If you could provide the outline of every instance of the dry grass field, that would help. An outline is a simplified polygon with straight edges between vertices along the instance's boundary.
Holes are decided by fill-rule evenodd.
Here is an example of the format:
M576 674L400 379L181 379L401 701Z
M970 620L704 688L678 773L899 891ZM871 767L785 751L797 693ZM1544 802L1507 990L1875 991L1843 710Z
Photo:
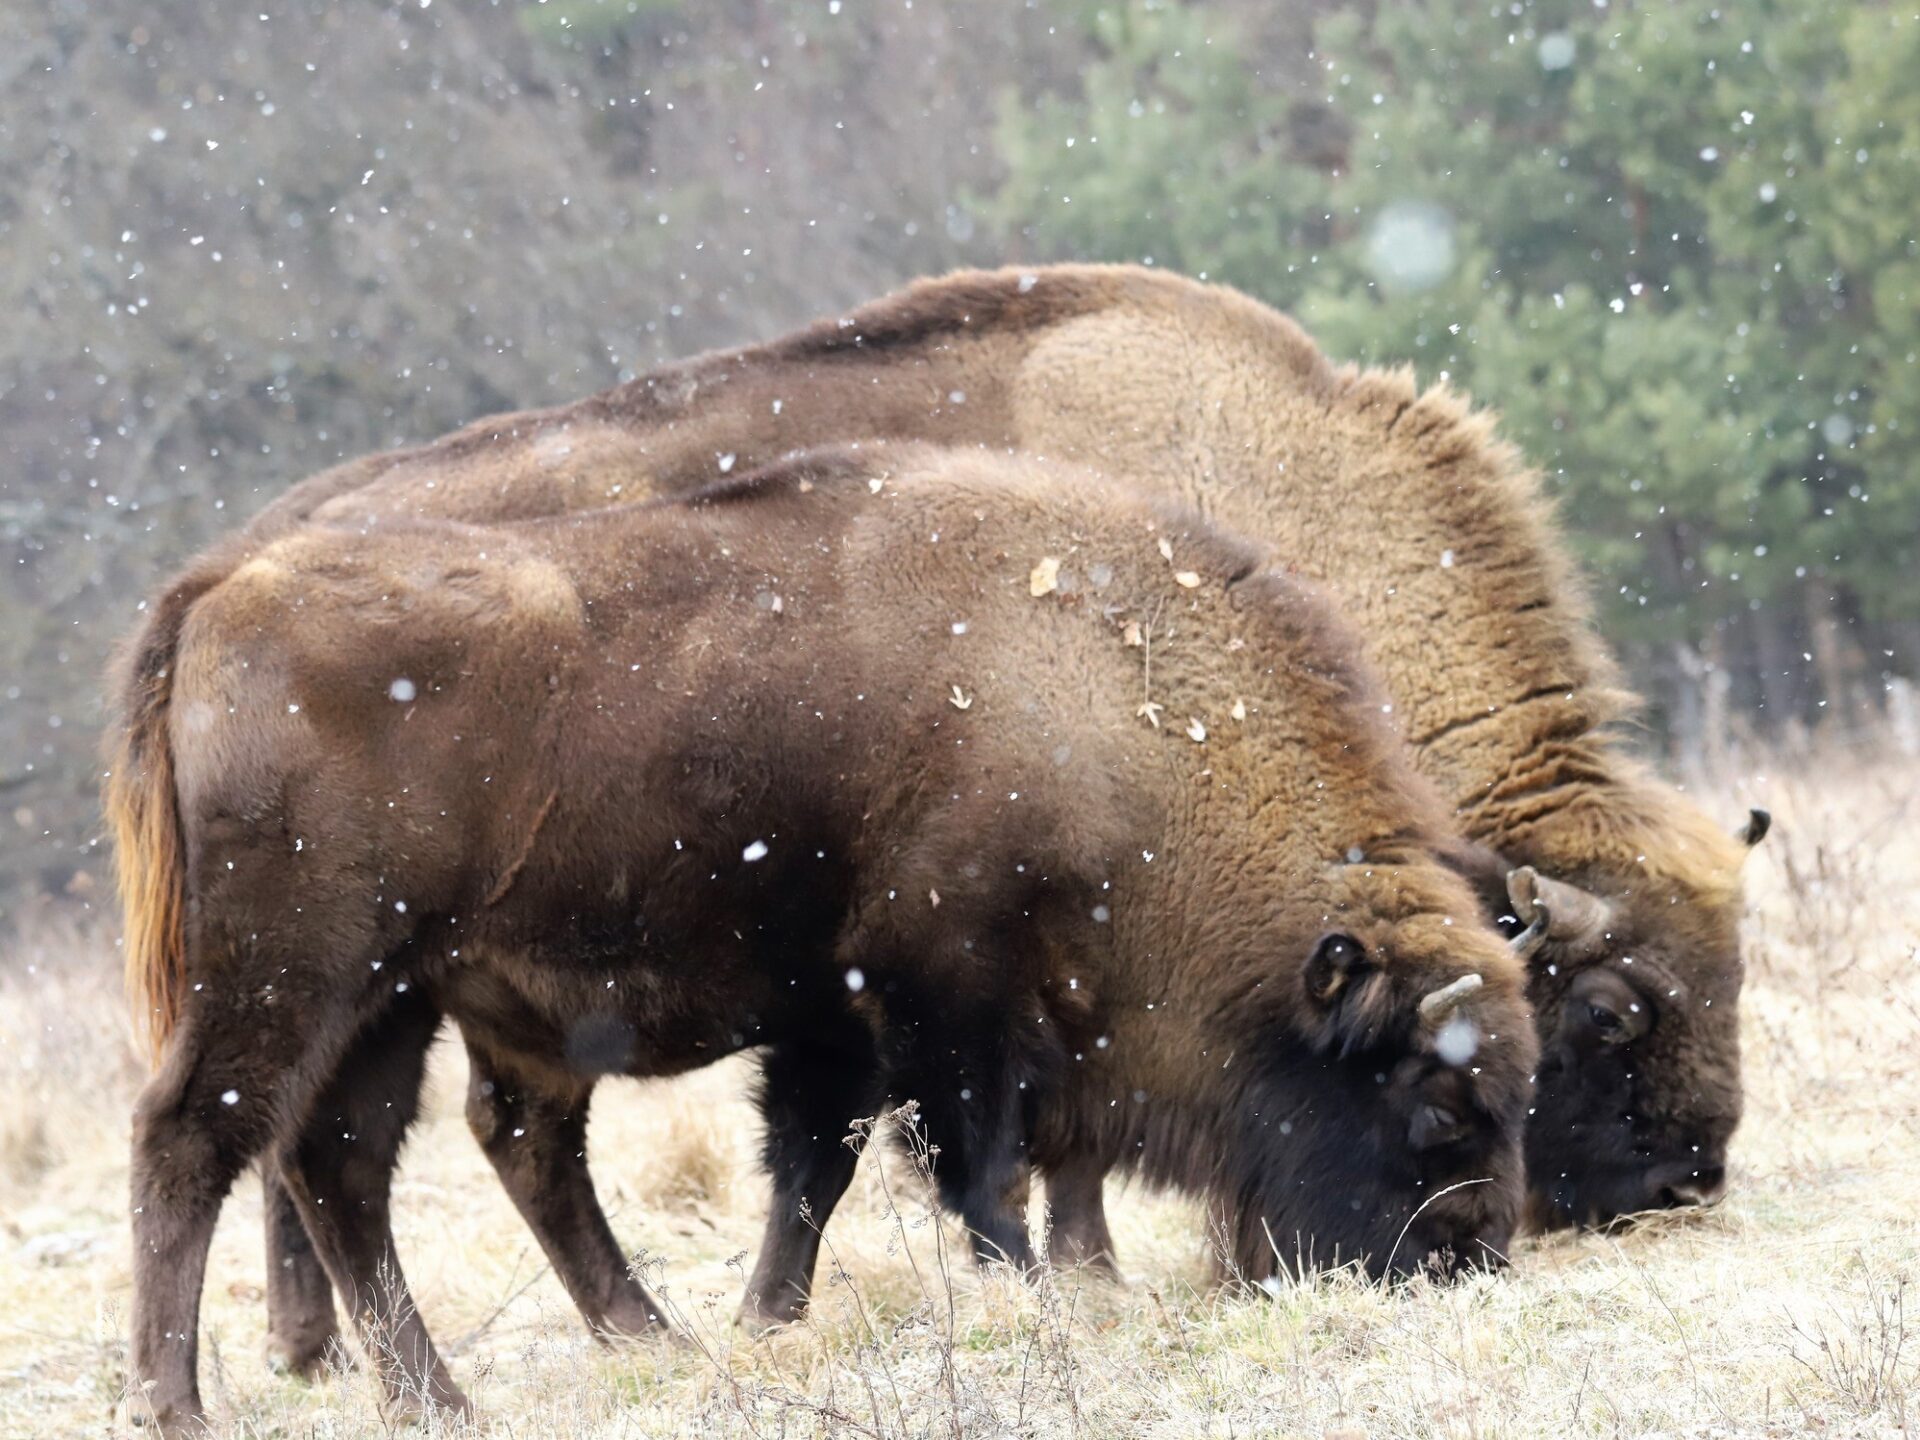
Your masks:
M870 1158L832 1225L814 1318L790 1331L756 1339L731 1324L763 1202L741 1061L671 1084L605 1086L592 1133L594 1169L616 1226L681 1322L689 1343L605 1349L591 1343L463 1128L461 1052L443 1040L427 1109L397 1182L400 1245L420 1304L478 1409L473 1423L425 1431L494 1436L1320 1436L1420 1437L1885 1435L1920 1428L1920 1300L1905 1314L1920 1249L1920 763L1834 754L1756 767L1712 796L1731 821L1750 802L1774 808L1775 832L1751 863L1750 973L1745 1012L1749 1112L1734 1149L1730 1199L1710 1214L1520 1242L1509 1273L1453 1286L1382 1290L1340 1275L1266 1296L1213 1291L1194 1211L1180 1200L1118 1190L1111 1202L1128 1284L1065 1273L1031 1287L973 1272L898 1153ZM121 1429L129 1277L124 1126L137 1080L106 937L46 921L0 958L0 1436L105 1435ZM264 1363L259 1189L249 1180L229 1202L215 1246L203 1320L202 1386L226 1436L340 1437L387 1434L368 1377L350 1364L314 1386L272 1375Z

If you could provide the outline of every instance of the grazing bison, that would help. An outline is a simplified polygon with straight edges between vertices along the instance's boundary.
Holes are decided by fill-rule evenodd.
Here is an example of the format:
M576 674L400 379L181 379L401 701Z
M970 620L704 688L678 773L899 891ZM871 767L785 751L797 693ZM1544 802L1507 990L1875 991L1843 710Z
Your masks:
M694 488L803 446L876 437L1020 448L1161 488L1240 532L1279 544L1289 564L1322 583L1357 625L1369 659L1385 678L1401 734L1453 810L1453 826L1500 857L1477 876L1485 901L1524 922L1551 915L1532 957L1532 1001L1544 1053L1527 1147L1534 1219L1542 1225L1601 1221L1629 1210L1716 1200L1741 1106L1737 1025L1742 858L1767 829L1764 811L1730 835L1629 757L1610 723L1632 707L1597 636L1535 477L1491 426L1443 387L1418 393L1410 374L1333 366L1291 321L1235 292L1140 268L1068 266L955 275L909 288L779 341L680 363L575 404L487 419L429 445L351 462L307 481L257 517L261 537L311 516L372 527L416 514L503 520ZM1098 1242L1097 1197L1058 1177L1068 1241Z
M880 436L1027 449L1164 489L1242 531L1275 542L1358 621L1368 656L1386 680L1401 733L1453 809L1452 825L1499 856L1475 876L1486 902L1528 923L1551 911L1551 927L1532 953L1532 999L1544 1054L1527 1146L1533 1219L1544 1226L1717 1198L1741 1102L1737 1040L1741 845L1628 757L1608 724L1631 704L1596 638L1534 475L1445 388L1418 393L1409 374L1334 367L1289 320L1235 292L1140 268L1071 266L958 275L923 283L777 342L686 361L572 405L486 419L430 445L357 459L306 481L262 512L236 544L251 549L310 518L373 528L410 516L507 521L692 489L806 446ZM589 1321L601 1332L640 1328L648 1317L579 1162L586 1092L546 1099L473 1047L473 1126ZM269 1183L272 1346L296 1368L317 1365L334 1322L326 1291L290 1208ZM1097 1169L1049 1174L1057 1250L1075 1259L1110 1255ZM557 1136L550 1164L507 1160L497 1140L535 1115ZM1758 811L1740 838L1757 843L1766 821Z
M125 664L120 744L107 789L127 898L130 980L163 1060L135 1112L133 1367L146 1405L169 1432L196 1422L196 1317L211 1229L230 1182L255 1156L269 1156L395 1400L462 1404L407 1295L387 1224L388 1180L439 1014L549 1094L611 1074L675 1074L748 1046L769 1046L784 1074L781 1193L824 1219L852 1172L841 1137L886 1086L919 1099L942 1190L987 1252L1029 1261L1023 1209L1027 1164L1123 1165L1206 1196L1244 1273L1358 1259L1374 1274L1496 1262L1522 1207L1520 1136L1536 1055L1521 966L1449 867L1441 809L1406 764L1346 639L1320 602L1246 545L1061 465L879 447L801 460L692 498L519 524L393 523L361 533L316 527L211 553L161 596ZM777 1205L771 1244L802 1294L813 1256Z

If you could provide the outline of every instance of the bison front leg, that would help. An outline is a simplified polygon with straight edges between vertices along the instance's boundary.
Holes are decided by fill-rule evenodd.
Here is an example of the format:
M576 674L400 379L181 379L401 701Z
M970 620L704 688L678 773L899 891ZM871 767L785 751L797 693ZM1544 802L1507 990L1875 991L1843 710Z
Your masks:
M592 1331L600 1338L634 1337L665 1330L662 1307L631 1271L594 1191L586 1159L586 1125L592 1086L583 1084L567 1093L556 1093L514 1073L502 1059L469 1042L470 1078L466 1113L468 1123L507 1192Z
M1119 1279L1116 1255L1104 1207L1104 1166L1091 1157L1075 1156L1045 1173L1045 1190L1051 1215L1050 1261L1057 1266L1089 1268Z
M926 1138L935 1150L934 1175L944 1204L959 1213L970 1233L977 1263L1002 1262L1023 1273L1037 1267L1026 1216L1031 1186L1025 1094L998 1047L968 1047L951 1051L952 1066L932 1073L923 1070L912 1093L919 1099Z
M339 1337L330 1281L276 1165L262 1166L266 1253L267 1355L273 1370L309 1379L319 1372Z
M740 1319L752 1329L792 1322L803 1313L808 1302L822 1230L855 1173L860 1148L850 1135L855 1121L874 1115L884 1100L884 1086L870 1032L863 1026L848 1026L834 1043L787 1044L774 1048L766 1058L759 1102L765 1124L765 1161L774 1188L759 1259L745 1293Z
M468 1402L450 1377L414 1305L395 1249L390 1221L391 1182L401 1145L416 1112L427 1053L440 1015L415 993L400 1002L360 1035L320 1097L298 1139L282 1157L282 1178L320 1259L344 1301L382 1386L390 1413L407 1418L435 1408L464 1413Z

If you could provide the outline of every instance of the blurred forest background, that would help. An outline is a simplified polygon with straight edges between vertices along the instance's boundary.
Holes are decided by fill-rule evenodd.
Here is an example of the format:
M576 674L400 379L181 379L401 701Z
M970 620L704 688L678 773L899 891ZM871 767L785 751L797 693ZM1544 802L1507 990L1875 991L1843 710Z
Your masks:
M40 895L87 895L104 880L95 802L101 667L147 590L186 556L297 479L342 457L432 436L485 412L574 398L698 349L756 340L952 266L1081 259L1144 261L1231 283L1298 316L1335 357L1413 364L1495 406L1557 495L1593 576L1604 623L1650 702L1649 743L1694 766L1748 740L1880 734L1917 748L1913 677L1920 657L1920 28L1912 3L1622 0L1097 4L1071 0L251 0L0 0L0 548L0 918Z

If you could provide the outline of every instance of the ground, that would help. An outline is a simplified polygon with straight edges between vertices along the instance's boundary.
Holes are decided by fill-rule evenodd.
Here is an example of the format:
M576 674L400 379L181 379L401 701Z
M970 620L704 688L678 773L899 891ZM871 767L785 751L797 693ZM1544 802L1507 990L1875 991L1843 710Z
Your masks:
M1342 1276L1261 1296L1212 1289L1195 1210L1176 1198L1109 1192L1127 1284L1067 1273L1032 1287L972 1272L900 1157L869 1161L832 1225L814 1319L759 1339L731 1325L763 1203L742 1061L669 1084L608 1084L596 1106L591 1158L615 1223L692 1341L606 1349L591 1343L463 1127L463 1059L443 1041L427 1114L407 1153L397 1191L400 1247L421 1307L478 1410L472 1426L427 1429L490 1436L1269 1436L1422 1437L1883 1435L1920 1427L1920 1333L1909 1335L1904 1296L1920 1262L1920 763L1834 747L1814 757L1752 765L1709 797L1732 821L1751 802L1774 808L1775 832L1750 863L1749 981L1744 1004L1749 1110L1734 1148L1729 1199L1711 1213L1519 1242L1510 1272L1450 1286L1385 1290ZM121 1434L129 1276L125 1120L138 1077L112 967L110 931L49 917L31 923L0 961L0 1436ZM203 1320L202 1385L224 1436L340 1437L387 1434L367 1375L349 1363L315 1385L275 1376L264 1365L259 1189L249 1180L228 1203L215 1246Z

